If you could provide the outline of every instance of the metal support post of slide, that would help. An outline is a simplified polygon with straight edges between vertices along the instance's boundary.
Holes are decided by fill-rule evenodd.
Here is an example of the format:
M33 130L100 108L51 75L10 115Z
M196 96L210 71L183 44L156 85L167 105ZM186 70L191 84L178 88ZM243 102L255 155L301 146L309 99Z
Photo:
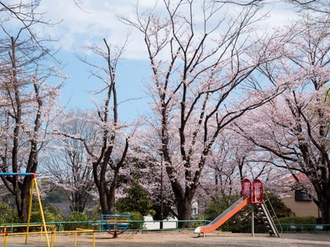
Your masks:
M253 238L255 235L255 229L254 214L254 206L255 205L251 204L251 233Z

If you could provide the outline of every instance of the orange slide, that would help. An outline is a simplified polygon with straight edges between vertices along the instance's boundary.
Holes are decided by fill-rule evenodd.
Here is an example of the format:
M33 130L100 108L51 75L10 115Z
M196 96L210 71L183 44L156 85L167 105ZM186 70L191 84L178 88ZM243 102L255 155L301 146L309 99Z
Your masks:
M202 233L211 232L217 229L218 228L233 216L247 205L248 205L250 201L249 197L246 198L242 197L237 201L230 207L221 214L211 222L208 224L204 226L197 227L194 232L194 233L198 234Z

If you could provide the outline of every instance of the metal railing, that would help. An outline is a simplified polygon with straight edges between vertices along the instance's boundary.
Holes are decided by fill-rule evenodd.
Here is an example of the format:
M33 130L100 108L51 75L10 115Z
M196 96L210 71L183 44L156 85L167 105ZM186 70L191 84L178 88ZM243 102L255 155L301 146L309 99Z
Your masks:
M77 229L77 228L94 230L101 231L102 227L102 223L99 219L95 221L72 221L50 222L46 222L47 225L55 226L57 231L69 231ZM179 230L184 228L179 228L179 223L188 223L189 227L184 229L191 230L196 228L196 227L208 224L211 221L205 220L168 220L163 222L170 223L172 227L165 228L161 230ZM130 224L128 230L143 231L141 230L149 231L145 226L149 223L159 224L162 221L156 221L134 220L130 220ZM4 223L0 225L0 234L3 230L5 227L7 231L13 232L17 232L25 230L26 226L21 223ZM30 230L33 231L39 231L42 224L41 222L35 222L31 223ZM159 230L161 229L149 229L150 231L155 230Z
M69 231L74 230L78 228L87 229L98 231L101 231L101 220L95 221L74 221L52 222L46 222L47 226L55 226L57 231ZM285 223L277 224L275 225L279 226L280 225L283 229L283 233L302 233L307 232L311 233L316 232L325 232L330 233L330 224L307 224ZM172 223L173 227L161 229L164 231L169 230L192 230L199 226L206 225L212 221L206 220L174 220L165 222ZM150 231L161 230L159 229L147 229L146 226L147 223L153 223L158 224L161 222L159 221L130 220L130 225L128 229L130 231ZM4 233L4 228L8 232L19 232L26 229L22 223L4 223L0 225L0 233ZM34 222L36 223L31 223L30 228L31 231L40 231L40 227L43 225L39 222ZM187 228L179 228L179 223L188 223L189 227Z

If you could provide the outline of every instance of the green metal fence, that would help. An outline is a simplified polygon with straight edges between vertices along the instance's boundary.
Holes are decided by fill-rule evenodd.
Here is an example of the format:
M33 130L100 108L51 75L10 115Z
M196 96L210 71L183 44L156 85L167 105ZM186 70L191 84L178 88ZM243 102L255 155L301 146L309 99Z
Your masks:
M56 226L56 231L66 231L75 230L76 228L89 229L99 231L101 231L101 220L95 221L74 221L52 222L46 222L47 225ZM190 220L188 221L178 220L169 221L171 220L167 221L167 223L172 223L173 227L169 228L165 228L162 230L178 230L182 228L179 228L179 223L189 222L187 229L186 227L185 229L189 230L194 229L199 226L208 224L211 221L203 220ZM135 231L143 231L143 230L147 231L146 225L149 223L160 223L160 221L154 221L134 220L130 220L130 224L128 230ZM1 226L6 226L7 230L14 232L21 231L21 229L25 230L21 223L4 223L0 225ZM35 222L31 223L30 230L33 231L39 231L42 224L41 222ZM0 226L0 232L3 230ZM161 230L159 229L152 229L155 230Z
M74 230L77 228L89 229L99 231L101 231L101 220L95 221L74 221L52 222L47 222L46 225L56 226L56 231L67 231ZM330 224L296 224L293 223L289 224L281 224L283 229L283 233L307 233L330 232ZM211 221L203 220L191 220L187 221L179 220L175 220L171 221L165 221L170 223L174 226L170 228L165 228L162 230L182 230L184 228L179 228L179 223L189 222L188 227L184 229L189 230L192 230L199 226L208 224ZM130 231L148 231L161 230L159 229L154 229L148 230L146 227L147 223L158 223L161 221L159 221L130 220L130 225L128 229ZM2 232L5 225L7 230L12 232L23 231L27 228L20 223L4 223L0 225L0 232ZM41 222L31 223L30 231L39 231L42 224Z

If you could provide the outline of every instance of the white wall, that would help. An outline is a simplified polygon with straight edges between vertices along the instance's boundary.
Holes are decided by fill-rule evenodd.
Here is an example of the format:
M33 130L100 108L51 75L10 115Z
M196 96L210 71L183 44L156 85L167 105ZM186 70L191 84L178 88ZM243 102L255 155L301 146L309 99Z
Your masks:
M152 216L144 216L144 228L146 228L148 230L159 230L160 228L160 222L158 221L154 221ZM177 219L175 218L168 218L163 221L163 229L176 229L177 227Z

